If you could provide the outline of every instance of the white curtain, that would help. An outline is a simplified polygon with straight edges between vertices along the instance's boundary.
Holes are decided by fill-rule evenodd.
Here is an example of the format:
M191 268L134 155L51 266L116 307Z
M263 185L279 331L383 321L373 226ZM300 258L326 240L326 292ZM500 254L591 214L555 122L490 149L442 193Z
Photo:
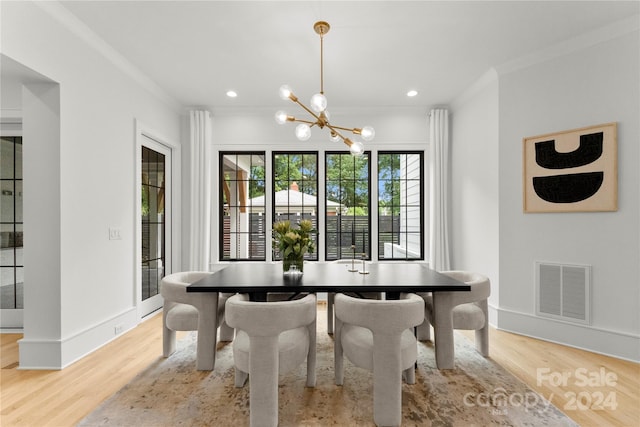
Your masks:
M449 146L448 123L448 111L444 109L433 109L430 113L430 147L429 151L430 177L430 224L429 261L430 267L438 271L450 270L448 213L449 195Z
M210 262L211 199L211 159L212 125L211 113L207 111L190 111L190 239L190 259L189 266L190 270L208 271Z

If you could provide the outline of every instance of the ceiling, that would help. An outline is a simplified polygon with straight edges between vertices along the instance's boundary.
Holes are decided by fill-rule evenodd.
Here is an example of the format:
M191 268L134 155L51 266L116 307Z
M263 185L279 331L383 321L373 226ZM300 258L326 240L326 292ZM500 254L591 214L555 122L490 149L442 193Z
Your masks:
M217 109L241 107L273 107L285 103L278 96L278 87L287 82L304 104L320 87L320 40L312 25L319 20L327 21L332 27L324 39L324 88L331 108L447 105L489 70L575 37L639 14L639 1L466 1L255 1L61 1L63 6L184 107L196 106ZM230 88L239 94L234 100L225 95ZM420 93L414 98L406 97L409 88Z

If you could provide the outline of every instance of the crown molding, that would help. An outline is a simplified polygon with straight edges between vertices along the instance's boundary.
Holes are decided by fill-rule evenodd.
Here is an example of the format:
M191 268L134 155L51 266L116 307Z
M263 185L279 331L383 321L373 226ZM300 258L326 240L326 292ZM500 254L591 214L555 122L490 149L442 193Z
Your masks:
M182 105L175 99L144 73L130 62L61 4L57 1L37 1L33 3L39 7L89 46L98 52L116 67L135 81L141 86L176 111L180 111Z
M611 24L580 35L511 61L501 64L495 68L498 75L504 75L578 51L608 41L615 39L640 30L640 15L637 14Z
M451 103L452 114L460 107L466 103L491 84L498 80L498 74L494 68L490 68L477 80L454 99Z
M617 22L556 44L489 69L477 80L456 97L451 103L451 108L453 112L459 107L463 105L489 85L498 80L499 76L507 74L575 52L640 30L640 15L634 15Z

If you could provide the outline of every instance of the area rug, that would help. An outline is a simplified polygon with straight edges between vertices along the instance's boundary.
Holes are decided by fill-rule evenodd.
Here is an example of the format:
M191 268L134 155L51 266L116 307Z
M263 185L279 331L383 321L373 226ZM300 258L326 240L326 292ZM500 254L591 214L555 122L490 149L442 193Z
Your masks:
M461 334L455 334L455 370L441 370L436 369L434 347L430 342L420 343L415 385L402 386L403 426L578 426L571 419L496 363L479 355L470 341ZM190 333L177 343L177 351L167 359L161 357L79 423L79 426L249 426L249 383L243 388L235 388L232 348L230 343L219 344L215 371L195 371L196 333ZM372 374L345 361L344 386L334 385L333 338L326 333L326 324L321 314L318 319L317 354L317 383L315 388L305 388L306 364L280 378L279 393L279 426L373 426Z

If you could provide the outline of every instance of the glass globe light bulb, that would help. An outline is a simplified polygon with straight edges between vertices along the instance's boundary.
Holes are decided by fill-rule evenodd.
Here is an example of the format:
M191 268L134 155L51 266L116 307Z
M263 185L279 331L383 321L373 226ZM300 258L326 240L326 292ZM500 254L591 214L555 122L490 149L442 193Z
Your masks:
M287 119L287 113L284 111L277 111L275 114L275 119L277 123L282 125L282 124L286 123Z
M333 131L330 135L330 141L334 142L338 142L340 141L340 137L335 133Z
M311 108L314 112L319 113L323 112L327 107L327 101L326 97L322 94L320 93L316 93L318 94L313 95L310 101Z
M364 152L364 147L362 143L358 141L353 141L350 147L350 152L353 156L357 157L361 156Z
M311 130L308 124L303 123L298 125L297 126L295 130L296 137L301 141L305 141L309 139L311 135Z
M361 133L361 137L366 141L372 141L375 135L375 131L373 127L369 126L366 126L362 128Z
M289 98L289 97L293 92L291 88L287 85L282 85L279 89L279 96L284 100L290 99Z

